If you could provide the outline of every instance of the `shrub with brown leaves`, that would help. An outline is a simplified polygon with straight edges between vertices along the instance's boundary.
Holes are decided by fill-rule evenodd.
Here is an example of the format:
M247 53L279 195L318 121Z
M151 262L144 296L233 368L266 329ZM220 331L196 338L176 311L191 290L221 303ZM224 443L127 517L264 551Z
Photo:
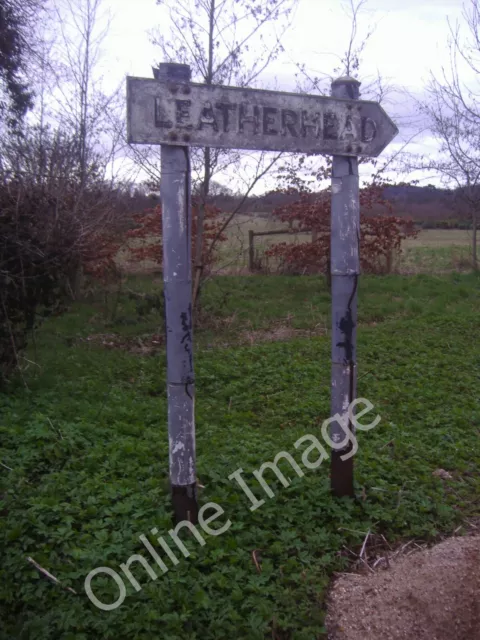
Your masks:
M330 237L331 205L330 190L318 194L300 193L297 202L276 208L273 215L282 222L287 223L293 234L307 230L312 232L312 241L293 244L283 242L275 244L267 250L266 255L276 258L279 262L281 272L295 274L328 273L330 262ZM413 220L392 215L391 204L383 198L381 186L374 185L360 190L360 260L362 271L370 273L385 273L390 272L394 256L400 251L402 241L406 238L418 235Z

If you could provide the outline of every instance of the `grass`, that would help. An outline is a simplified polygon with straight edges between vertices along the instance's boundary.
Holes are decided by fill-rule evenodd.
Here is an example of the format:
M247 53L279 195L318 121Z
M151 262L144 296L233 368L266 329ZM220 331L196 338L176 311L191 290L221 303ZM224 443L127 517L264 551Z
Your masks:
M458 246L470 246L472 242L472 232L468 230L454 229L427 229L425 230L421 230L416 239L408 239L405 244L407 248L424 247L433 247L435 248L455 245Z
M14 380L1 398L1 505L0 539L3 548L0 586L1 638L74 639L94 638L192 640L257 639L308 640L324 638L323 601L332 572L348 568L346 548L359 549L368 529L384 535L392 545L411 537L433 542L479 514L480 486L480 340L478 318L480 279L472 275L362 277L359 303L358 394L369 399L382 419L378 428L359 435L359 451L355 460L357 501L333 499L329 492L328 463L298 479L287 464L281 467L293 482L286 488L268 475L275 497L268 499L251 474L283 449L300 459L292 444L305 433L319 434L321 422L329 415L329 297L322 279L306 277L229 277L214 279L205 290L202 326L196 333L198 476L202 485L200 502L217 501L233 524L226 534L208 537L202 548L193 537L185 541L192 555L153 582L139 564L131 569L143 588L138 592L128 585L125 603L110 613L95 608L84 594L83 581L90 570L101 565L118 569L132 553L146 553L137 537L155 527L164 535L171 526L166 423L165 355L162 349L146 357L86 339L93 334L106 333L126 338L157 332L162 318L158 312L138 314L136 303L124 295L118 303L116 320L105 320L100 300L75 305L67 315L51 319L42 328L23 379ZM312 338L265 342L262 333L287 325L296 330L326 329ZM242 466L247 483L266 503L253 513L243 492L227 477ZM116 599L119 590L110 578L96 577L93 590L106 602ZM77 596L46 580L25 560L28 555L76 592ZM128 284L139 291L155 291L159 283L138 277ZM446 481L431 475L439 467L451 472L453 479ZM257 331L253 345L243 345L242 331ZM262 572L258 572L251 554L254 550Z
M396 269L403 273L443 273L451 271L468 271L471 267L472 256L471 249L472 239L470 231L464 230L453 229L449 230L421 230L416 239L409 239L405 241L402 254L397 261ZM477 243L480 254L480 237Z
M472 259L471 247L459 245L427 245L423 246L407 246L399 257L396 262L395 269L399 272L407 274L418 273L443 273L455 271L468 271L471 269Z

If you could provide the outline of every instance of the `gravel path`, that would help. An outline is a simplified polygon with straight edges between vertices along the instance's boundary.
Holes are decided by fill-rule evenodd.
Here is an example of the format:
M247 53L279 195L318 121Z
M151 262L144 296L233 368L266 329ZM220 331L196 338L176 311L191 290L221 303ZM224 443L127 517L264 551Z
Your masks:
M407 556L401 557L388 569L367 575L345 574L337 579L330 593L327 621L330 640L480 640L480 536L450 538L432 548Z

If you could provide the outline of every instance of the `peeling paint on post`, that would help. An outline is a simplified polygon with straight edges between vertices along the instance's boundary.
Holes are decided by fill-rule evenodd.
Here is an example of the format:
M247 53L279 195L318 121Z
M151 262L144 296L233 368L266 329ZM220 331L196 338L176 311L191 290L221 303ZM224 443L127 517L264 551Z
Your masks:
M198 511L196 483L194 399L195 389L193 358L192 317L191 236L190 167L189 147L161 145L161 184L160 189L162 208L163 250L163 268L166 324L169 464L174 516L176 523L186 520L196 524L198 517ZM159 65L158 80L186 83L190 82L190 69L188 65L167 63Z
M334 155L332 165L331 228L332 352L331 391L331 415L345 415L350 404L356 398L356 337L357 315L357 293L359 274L359 241L360 237L358 161L356 157ZM354 496L353 469L353 456L342 461L341 457L349 453L351 446L351 442L344 450L332 450L331 465L331 489L335 496ZM342 77L332 83L331 95L336 98L355 100L359 98L359 81L349 77ZM338 423L332 423L330 436L333 442L341 442L345 440L345 433ZM352 431L355 427L350 423L349 427Z

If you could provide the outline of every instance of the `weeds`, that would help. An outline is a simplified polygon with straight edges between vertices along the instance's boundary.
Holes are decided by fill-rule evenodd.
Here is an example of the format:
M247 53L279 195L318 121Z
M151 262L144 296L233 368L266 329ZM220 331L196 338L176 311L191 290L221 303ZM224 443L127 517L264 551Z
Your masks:
M171 528L166 422L165 355L161 345L152 355L125 348L137 336L158 334L162 316L155 305L141 316L127 293L119 299L115 323L106 330L99 302L74 305L67 316L49 319L38 335L36 361L42 366L28 369L28 389L14 380L1 398L0 538L3 551L0 577L1 637L81 640L91 638L193 640L255 639L310 640L324 637L322 601L332 572L347 570L351 561L345 548L359 555L369 530L364 559L374 543L383 538L395 549L413 539L431 542L479 515L480 413L479 278L456 274L445 277L362 277L359 306L358 394L370 399L383 421L372 432L360 435L356 462L357 501L331 498L327 463L303 478L293 478L289 488L268 479L276 495L255 512L250 512L243 492L226 478L239 466L253 470L305 433L315 433L329 413L330 347L328 335L229 347L248 324L252 331L271 331L276 325L307 332L329 323L329 296L322 278L289 277L222 278L208 284L204 293L204 324L196 333L198 472L201 503L216 501L233 524L228 532L202 547L191 543L191 557L154 582L139 564L132 569L143 591L128 590L126 601L114 612L96 610L84 593L83 581L90 570L100 565L115 568L133 553L143 552L137 536L155 527L161 532ZM108 603L119 595L115 583L99 577L94 590ZM158 289L149 279L133 279L127 287L148 295ZM121 344L109 348L87 337L112 333ZM28 557L58 579L61 586L43 578ZM442 468L451 478L434 475Z

